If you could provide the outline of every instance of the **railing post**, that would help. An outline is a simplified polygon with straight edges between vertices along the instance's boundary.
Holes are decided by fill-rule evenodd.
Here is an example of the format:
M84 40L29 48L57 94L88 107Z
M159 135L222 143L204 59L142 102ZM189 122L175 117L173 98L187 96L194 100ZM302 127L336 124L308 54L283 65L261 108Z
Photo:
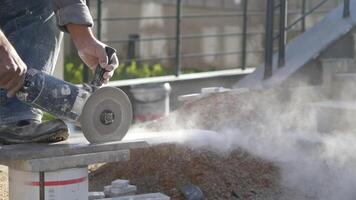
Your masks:
M45 172L41 171L40 173L39 171L39 199L41 200L45 200Z
M285 49L287 37L287 33L286 29L287 25L287 15L288 17L287 10L287 0L281 0L280 11L280 15L279 34L279 44L278 63L278 67L282 67L285 63Z
M88 83L89 81L89 70L88 65L87 67L84 63L84 67L82 73L82 79L84 83ZM87 0L86 3L87 7L90 8L90 0Z
M140 39L140 35L136 34L130 34L129 37L129 39L127 53L127 57L128 63L125 63L129 65L133 61L136 59L137 59L137 44Z
M301 32L305 32L306 28L306 0L302 0L302 10L301 15L302 13L301 28Z
M246 69L246 60L247 42L247 26L248 8L248 0L244 0L243 5L243 25L242 42L242 46L241 63L241 67L243 70Z
M350 16L350 0L344 0L344 8L343 17L346 18Z
M97 37L100 41L101 40L101 36L102 20L102 0L97 0Z
M177 0L176 11L176 38L175 63L176 64L175 73L176 76L179 76L181 71L181 53L182 43L181 45L182 39L181 29L182 13L182 0Z
M273 47L274 35L273 31L274 5L274 0L267 0L266 19L266 28L265 47L265 64L264 79L267 79L271 77L273 73Z

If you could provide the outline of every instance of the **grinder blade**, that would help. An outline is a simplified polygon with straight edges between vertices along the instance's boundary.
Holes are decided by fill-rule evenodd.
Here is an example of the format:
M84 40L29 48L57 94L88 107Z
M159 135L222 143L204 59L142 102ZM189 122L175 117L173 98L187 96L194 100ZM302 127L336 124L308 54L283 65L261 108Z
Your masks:
M102 143L116 141L120 141L126 134L131 124L133 115L132 111L132 107L128 97L123 91L117 88L111 87L104 87L95 91L89 98L86 102L83 108L79 121L81 125L84 135L90 143Z

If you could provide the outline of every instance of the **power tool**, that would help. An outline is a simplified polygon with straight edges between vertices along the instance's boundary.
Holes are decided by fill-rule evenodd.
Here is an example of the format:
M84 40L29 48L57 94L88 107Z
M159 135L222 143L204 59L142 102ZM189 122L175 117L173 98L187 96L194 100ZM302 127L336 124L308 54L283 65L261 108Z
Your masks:
M17 98L23 102L49 113L63 120L75 122L80 126L86 139L91 143L102 143L116 141L120 141L126 134L132 122L132 107L128 96L120 89L113 87L102 87L103 76L106 70L99 65L96 68L93 79L89 84L84 84L82 88L75 85L56 78L43 72L33 69L29 69L26 73L24 84L17 94ZM112 58L116 51L110 47L105 48L108 58L109 64L111 64Z

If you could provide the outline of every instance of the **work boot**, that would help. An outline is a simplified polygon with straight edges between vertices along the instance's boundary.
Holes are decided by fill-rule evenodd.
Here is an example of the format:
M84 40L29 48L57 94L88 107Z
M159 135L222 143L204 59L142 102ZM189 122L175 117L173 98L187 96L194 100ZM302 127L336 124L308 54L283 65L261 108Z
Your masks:
M63 141L67 139L69 135L68 133L68 129L66 125L62 120L57 119L52 121L42 122L42 123L36 120L23 120L15 123L0 125L0 144L13 144L34 143L53 143Z

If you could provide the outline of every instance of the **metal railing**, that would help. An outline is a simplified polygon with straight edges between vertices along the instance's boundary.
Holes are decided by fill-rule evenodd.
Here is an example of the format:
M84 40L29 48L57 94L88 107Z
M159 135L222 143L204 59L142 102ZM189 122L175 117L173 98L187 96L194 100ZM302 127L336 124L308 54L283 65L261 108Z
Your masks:
M314 12L327 2L330 0L322 0L307 12L306 7L306 0L302 0L302 12L301 17L289 24L287 24L288 11L287 8L288 0L278 0L279 4L276 5L276 0L268 0L267 3L266 23L265 56L265 65L264 78L266 79L270 78L273 74L273 67L274 41L278 39L278 67L282 67L285 63L285 54L286 40L287 34L293 27L299 23L301 23L301 31L304 32L306 28L306 17ZM350 16L350 0L343 0L344 4L343 17L346 18ZM278 8L279 10L279 29L277 37L274 34L274 30L275 28L274 23L275 13Z
M346 18L350 16L350 0L344 0L344 8L343 17Z
M285 48L287 40L287 32L295 32L297 33L304 32L306 28L306 17L313 13L325 13L330 10L317 10L328 0L324 0L313 8L308 10L306 0L302 0L302 6L300 10L287 11L287 0L279 0L280 4L275 4L275 0L267 0L267 8L266 12L256 11L249 10L248 0L241 0L241 11L233 11L229 10L221 13L207 14L183 14L184 5L183 0L176 0L175 7L175 14L171 15L140 17L125 16L115 17L103 17L103 6L105 6L105 0L90 0L96 4L96 31L97 37L107 44L127 45L129 47L127 51L127 57L120 59L121 63L128 63L132 61L143 62L147 62L159 60L170 60L173 64L174 69L173 72L176 77L180 76L182 72L182 60L191 59L213 56L227 56L236 55L239 65L235 68L245 69L252 66L248 66L248 54L264 54L266 68L265 69L265 78L272 76L273 53L275 49L273 44L275 40L279 40L278 50L279 54L278 66L284 66ZM174 24L175 30L173 35L154 37L142 37L136 34L132 35L127 38L116 38L109 40L103 40L103 23L122 22L135 22L143 20L168 20ZM203 18L216 19L221 19L225 18L232 19L240 19L242 23L240 24L241 32L234 32L195 34L189 34L183 33L182 24L184 20L205 19ZM214 38L220 38L232 37L239 37L241 47L234 50L205 53L182 53L182 45L185 40L191 39ZM150 58L140 58L135 55L135 49L138 42L161 41L174 41L173 53L165 56ZM266 31L249 31L250 26L248 22L250 17L259 16L263 17L267 13L266 24ZM249 37L257 35L265 36L265 44L264 49L248 49L248 43ZM291 24L287 25L287 16L291 14L301 14L303 16ZM279 9L280 21L278 30L273 23L277 9ZM345 0L345 8L344 17L349 16L349 0ZM298 23L302 24L300 30L291 29ZM82 75L85 81L88 77L88 70ZM278 32L277 36L274 32ZM91 1L87 0L88 4Z

